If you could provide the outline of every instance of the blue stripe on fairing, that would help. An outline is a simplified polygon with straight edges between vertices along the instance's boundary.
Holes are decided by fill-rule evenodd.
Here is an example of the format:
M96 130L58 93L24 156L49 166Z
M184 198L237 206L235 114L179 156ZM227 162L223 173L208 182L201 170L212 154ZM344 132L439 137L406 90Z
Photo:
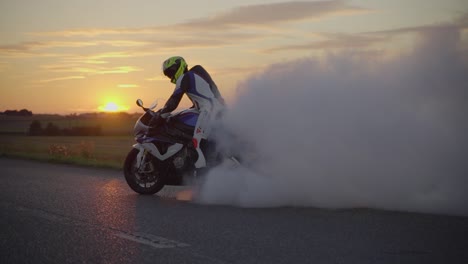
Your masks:
M183 113L185 114L178 115L177 118L179 120L185 124L193 127L196 125L198 118L198 114L194 113Z

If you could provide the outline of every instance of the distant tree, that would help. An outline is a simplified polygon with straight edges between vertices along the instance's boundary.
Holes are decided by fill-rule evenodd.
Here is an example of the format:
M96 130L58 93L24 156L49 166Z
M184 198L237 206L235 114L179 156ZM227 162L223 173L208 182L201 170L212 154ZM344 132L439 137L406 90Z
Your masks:
M7 110L3 112L5 113L3 114L10 116L18 115L16 114L18 113L17 110Z
M26 109L23 109L19 111L17 110L7 110L3 112L4 115L15 116L33 116L32 111L30 111Z
M31 116L33 115L32 111L30 111L26 109L23 109L19 111L19 115L24 116Z
M56 136L60 135L60 131L61 132L59 127L50 122L49 122L46 127L44 133L45 131L45 135L50 136Z
M32 136L38 136L43 134L43 130L40 121L36 120L34 120L30 125L29 129L28 134Z

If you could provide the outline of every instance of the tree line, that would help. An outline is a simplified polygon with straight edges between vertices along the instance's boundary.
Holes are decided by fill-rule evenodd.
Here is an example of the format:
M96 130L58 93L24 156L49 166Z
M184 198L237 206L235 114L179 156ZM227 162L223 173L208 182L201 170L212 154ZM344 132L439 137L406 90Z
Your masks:
M101 126L80 126L68 128L61 128L54 124L50 122L43 128L40 121L34 120L30 125L28 132L28 135L33 136L102 136L102 131Z
M33 115L32 111L30 111L26 109L22 109L20 110L7 110L3 112L0 112L0 115L15 116L31 116Z

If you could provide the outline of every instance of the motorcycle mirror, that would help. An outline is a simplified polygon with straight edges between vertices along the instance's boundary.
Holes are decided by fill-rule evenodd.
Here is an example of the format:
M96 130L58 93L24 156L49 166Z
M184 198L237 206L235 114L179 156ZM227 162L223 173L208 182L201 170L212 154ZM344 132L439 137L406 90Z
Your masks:
M141 99L137 99L136 102L137 105L141 107L143 107L143 101Z

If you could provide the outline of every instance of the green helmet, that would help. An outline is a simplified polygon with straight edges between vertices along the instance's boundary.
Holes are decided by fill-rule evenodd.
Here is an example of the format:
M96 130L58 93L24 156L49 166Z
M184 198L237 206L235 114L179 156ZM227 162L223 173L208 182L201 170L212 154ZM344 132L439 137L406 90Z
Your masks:
M187 64L183 57L177 56L173 56L164 61L162 67L163 73L169 78L170 78L172 83L176 83L177 79L184 73L187 68Z

